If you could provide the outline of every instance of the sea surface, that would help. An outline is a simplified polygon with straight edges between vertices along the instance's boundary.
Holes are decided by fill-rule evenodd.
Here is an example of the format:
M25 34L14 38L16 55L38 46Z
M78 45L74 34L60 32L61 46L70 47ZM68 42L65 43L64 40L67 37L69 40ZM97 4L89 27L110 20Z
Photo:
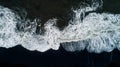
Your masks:
M68 50L68 51L64 48L67 48L63 46L59 46L59 49L53 47L53 49L49 49L44 51L40 50L35 50L30 48L26 49L26 45L23 47L22 45L18 45L16 46L7 48L1 47L0 48L0 66L15 67L19 67L17 66L24 67L119 67L120 65L120 51L117 49L110 51L109 52L103 51L99 53L93 51L93 52L87 50L87 49L75 51L72 52ZM42 28L44 28L44 24L47 23L48 20L53 18L57 18L58 22L56 24L57 28L61 31L65 29L68 25L69 24L69 20L73 19L74 20L75 13L72 11L79 9L80 4L84 2L89 4L89 0L0 0L0 6L6 7L12 10L18 14L22 19L30 19L30 21L34 21L34 19L41 19L39 20L38 20L37 24L41 23L42 33L41 33L39 29L40 29L39 25L37 25L36 32L35 30L36 35L44 35L45 30ZM104 12L105 13L116 14L120 14L120 0L103 0L103 4L102 8L98 8L96 11L96 13L100 14ZM86 12L86 16L90 13L94 12L95 11L91 11L87 13ZM63 45L61 42L60 45ZM19 27L18 25L18 29L19 31ZM96 1L98 0L94 0ZM82 17L81 19L83 19ZM21 32L21 29L20 30Z

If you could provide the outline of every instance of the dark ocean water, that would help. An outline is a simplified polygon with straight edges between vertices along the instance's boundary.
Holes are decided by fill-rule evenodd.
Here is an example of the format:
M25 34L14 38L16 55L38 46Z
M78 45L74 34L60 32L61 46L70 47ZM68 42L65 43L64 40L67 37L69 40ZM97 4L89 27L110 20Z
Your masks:
M94 53L90 53L87 51L86 50L78 52L69 52L65 51L61 46L60 49L56 51L54 50L49 50L45 52L42 53L37 51L30 51L20 46L15 46L17 47L7 49L5 48L0 48L0 66L6 66L19 67L17 66L24 67L120 67L120 51L116 50L113 51L108 53L107 52L103 52L99 54ZM43 23L47 21L49 19L55 17L57 17L59 21L57 25L61 30L66 26L68 21L71 19L74 14L72 12L71 8L72 6L75 10L77 8L81 1L82 2L86 0L0 0L0 5L8 7L19 12L21 9L25 9L26 10L28 14L27 13L27 18L29 18L33 19L37 17L37 18L41 18L41 20ZM98 10L99 13L104 12L106 12L116 14L120 13L120 0L103 0L103 6L102 10ZM87 3L87 0L86 1Z

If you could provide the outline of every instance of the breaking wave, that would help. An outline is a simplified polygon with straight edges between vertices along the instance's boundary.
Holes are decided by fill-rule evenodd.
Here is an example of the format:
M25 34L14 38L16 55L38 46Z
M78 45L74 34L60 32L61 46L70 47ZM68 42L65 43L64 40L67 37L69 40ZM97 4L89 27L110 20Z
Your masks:
M116 48L119 50L120 50L120 14L101 13L97 13L95 12L98 8L102 8L102 6L103 2L100 0L92 0L91 3L92 4L83 3L79 8L72 11L76 14L75 15L72 20L69 21L69 25L62 30L62 31L58 29L57 25L56 27L57 19L58 18L52 18L47 21L44 26L45 32L43 35L39 34L36 34L36 30L37 24L38 19L36 19L33 21L32 21L29 19L22 19L20 16L10 9L2 6L0 6L0 47L3 47L8 48L13 47L17 45L21 45L27 49L30 50L36 50L42 52L46 51L50 49L58 50L60 45L61 44L65 50L70 51L80 51L86 49L90 52L94 52L99 53L103 51L109 52ZM89 13L87 16L86 13ZM39 26L41 26L40 24Z

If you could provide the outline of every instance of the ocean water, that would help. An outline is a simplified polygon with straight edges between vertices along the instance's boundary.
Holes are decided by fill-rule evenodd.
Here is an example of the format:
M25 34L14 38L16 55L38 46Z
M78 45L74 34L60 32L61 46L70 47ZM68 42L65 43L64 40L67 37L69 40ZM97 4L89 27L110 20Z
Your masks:
M0 61L1 65L8 64L8 66L15 65L13 64L20 65L29 66L34 67L32 66L39 67L37 66L45 67L43 66L60 67L70 67L68 66L77 67L108 67L113 65L114 66L119 66L119 62L120 38L120 1L118 0L30 0L32 1L26 0L0 0L0 53Z

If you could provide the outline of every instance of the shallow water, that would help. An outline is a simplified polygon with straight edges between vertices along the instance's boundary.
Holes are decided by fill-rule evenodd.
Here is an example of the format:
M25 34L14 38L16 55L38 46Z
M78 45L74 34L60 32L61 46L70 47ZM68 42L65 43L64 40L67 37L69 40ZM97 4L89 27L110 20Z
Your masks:
M40 49L38 48L42 46L38 46L36 43L39 38L37 40L36 37L38 36L33 37L33 35L25 33L26 38L20 40L24 45L20 46L12 47L14 48L9 48L9 46L3 45L1 46L4 47L8 48L10 49L0 48L0 59L1 64L9 64L7 65L21 64L29 66L33 66L37 65L42 66L50 66L54 67L58 66L66 66L81 67L79 66L86 67L105 67L111 65L118 65L119 67L119 54L120 54L118 50L113 50L113 48L109 47L112 49L106 48L102 49L95 46L95 47L99 49L94 49L90 51L88 50L93 47L92 46L91 44L88 49L88 45L87 44L87 49L83 46L79 48L75 46L75 48L72 50L76 52L68 52L64 50L65 49L69 51L70 51L72 51L71 48L71 47L72 42L66 44L71 46L67 46L69 47L64 47L60 46L58 51L58 47L59 46L50 46L52 48L51 50L48 45L48 47L44 46L46 49L42 48ZM62 35L64 33L64 29L68 29L66 27L68 26L69 22L72 19L74 22L75 12L74 14L73 9L75 10L79 9L80 5L80 3L85 2L88 4L92 3L88 0L65 0L30 0L15 0L0 0L0 5L8 8L12 10L16 13L23 19L26 21L26 19L29 19L31 23L35 18L37 18L41 20L37 20L37 27L41 22L42 28L44 28L44 24L50 19L57 18L57 20L58 20L56 25L58 29L63 30L63 31ZM105 16L101 13L107 13L111 15L112 14L116 14L115 16L120 13L120 1L118 0L103 0L103 4L102 8L99 8L96 10L86 12L86 15L84 16L89 17L91 13L91 15L95 13L99 13L94 15L97 17L100 17L98 16L100 13L100 16ZM27 29L27 26L24 27L26 28L20 28L19 31L34 31L34 29ZM39 35L40 28L38 26L37 28L35 28L39 30L36 31L37 35ZM53 26L52 30L53 28L52 32L55 32L53 35L56 35L59 31L57 33ZM33 46L33 38L35 39L34 43L37 45L37 49L36 46ZM52 31L47 27L49 27L49 23L46 27L50 32ZM95 54L100 52L99 51L99 50L103 50L102 53L99 54ZM43 51L44 53L39 52L37 51L42 51L41 49L43 49ZM33 22L33 28L36 27ZM26 48L32 51L29 51L25 49ZM27 40L32 40L29 42L27 42ZM62 40L65 42L67 41L68 42L72 40L66 41ZM97 53L90 53L92 52L96 52ZM105 49L109 49L110 50L105 50ZM29 47L28 44L25 43L29 43ZM108 15L107 15L108 17L110 16ZM8 26L11 27L12 27L13 26ZM86 49L84 50L83 50L84 48ZM82 20L84 19L83 17ZM104 20L106 19L105 17ZM72 26L71 29L72 31ZM29 35L28 37L26 36ZM25 40L26 42L23 41ZM74 47L73 45L72 48ZM53 49L54 49L56 50L52 50ZM108 51L106 52L103 51ZM98 0L94 0L96 1ZM106 14L104 15L106 16ZM9 28L11 29L13 28ZM22 34L24 34L23 32ZM59 35L58 33L57 35ZM19 41L19 39L17 40ZM74 41L73 39L72 41ZM75 44L74 42L73 44ZM62 45L64 44L60 44ZM12 46L14 46L13 44ZM79 46L78 44L77 46ZM63 49L63 47L65 48ZM70 50L69 49L69 48L70 47ZM46 51L47 49L48 51ZM46 65L47 63L48 65ZM9 19L9 16L8 17ZM98 19L99 21L99 18ZM21 25L21 22L20 23ZM14 27L14 24L13 25ZM44 33L43 34L44 36ZM114 45L113 46L114 48ZM45 51L47 52L44 52Z

